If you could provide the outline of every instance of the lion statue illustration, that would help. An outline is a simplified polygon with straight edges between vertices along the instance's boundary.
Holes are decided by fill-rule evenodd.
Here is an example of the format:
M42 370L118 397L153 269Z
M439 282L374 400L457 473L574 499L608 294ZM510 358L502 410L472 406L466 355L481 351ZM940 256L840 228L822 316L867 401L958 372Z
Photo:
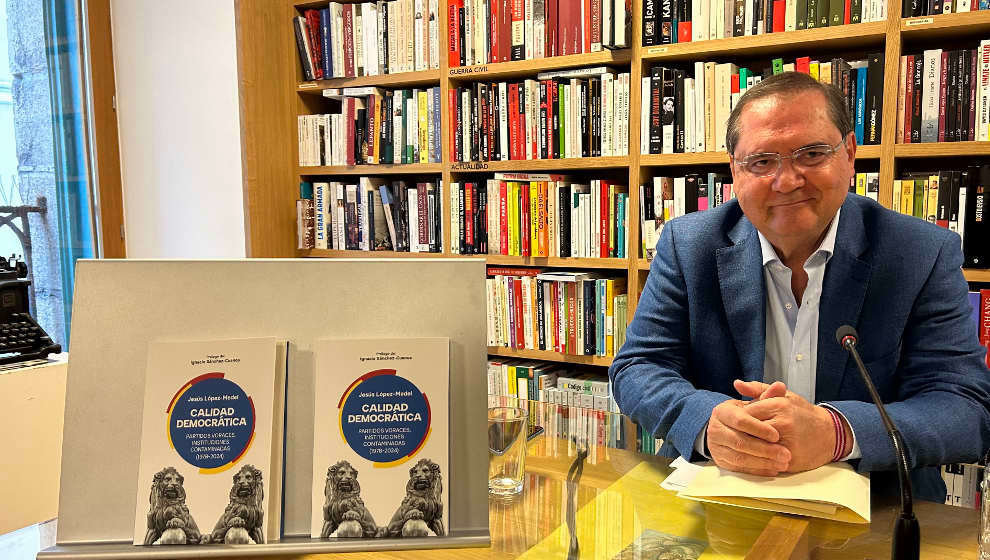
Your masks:
M233 483L229 495L229 503L209 537L209 542L232 544L262 544L266 541L263 529L264 514L263 503L264 494L262 472L251 465L244 465L233 477Z
M154 475L149 498L150 505L147 517L147 530L144 545L183 544L200 544L202 536L186 505L186 495L184 487L184 477L173 467L165 467Z
M411 537L430 536L430 531L437 536L444 536L442 489L442 479L439 465L425 458L420 460L410 470L410 477L406 487L406 495L386 529L385 534L390 537Z
M361 489L357 478L358 472L348 461L342 460L328 468L324 492L325 498L323 509L324 524L321 533L321 538L327 538L336 533L336 537L359 537L372 538L380 536L381 532L360 496Z

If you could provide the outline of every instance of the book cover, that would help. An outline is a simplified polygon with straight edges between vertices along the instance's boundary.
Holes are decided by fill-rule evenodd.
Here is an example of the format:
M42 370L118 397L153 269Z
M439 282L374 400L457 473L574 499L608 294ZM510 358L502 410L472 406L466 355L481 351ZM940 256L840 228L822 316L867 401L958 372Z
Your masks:
M193 544L261 544L279 539L282 506L283 424L285 399L286 344L273 338L181 342L152 342L148 349L134 533L134 545Z
M449 476L448 441L449 340L445 338L409 338L401 339L324 339L316 342L316 365L311 534L313 538L346 537L396 537L445 536L448 524L449 498L443 482Z

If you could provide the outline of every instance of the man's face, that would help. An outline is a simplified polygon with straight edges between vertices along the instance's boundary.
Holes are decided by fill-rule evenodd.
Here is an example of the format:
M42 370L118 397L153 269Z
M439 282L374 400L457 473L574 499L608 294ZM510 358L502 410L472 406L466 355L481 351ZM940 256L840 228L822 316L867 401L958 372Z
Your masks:
M788 159L782 159L778 174L768 177L756 177L735 164L731 165L735 193L741 207L750 221L777 248L786 252L799 248L814 249L846 196L851 178L854 174L855 144L854 135L850 134L834 155L816 167L805 168ZM824 96L813 90L792 95L775 95L757 100L749 104L740 116L740 136L734 155L737 161L757 153L777 153L787 157L796 149L819 144L834 146L844 138L829 118Z

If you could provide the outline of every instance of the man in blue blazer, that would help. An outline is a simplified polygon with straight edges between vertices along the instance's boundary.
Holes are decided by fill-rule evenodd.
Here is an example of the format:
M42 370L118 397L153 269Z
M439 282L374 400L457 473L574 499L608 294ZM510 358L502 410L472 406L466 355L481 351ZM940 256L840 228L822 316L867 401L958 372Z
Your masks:
M927 222L887 210L872 200L848 193L857 147L843 96L804 74L784 72L748 89L729 118L727 140L736 198L716 208L675 219L665 225L625 343L610 367L614 396L621 410L664 441L661 454L698 459L706 456L725 469L769 476L812 469L832 461L849 460L861 471L894 471L894 449L852 359L834 339L837 327L852 324L860 334L859 350L879 393L906 443L917 496L942 501L946 492L936 465L979 459L990 436L990 377L970 314L959 236Z

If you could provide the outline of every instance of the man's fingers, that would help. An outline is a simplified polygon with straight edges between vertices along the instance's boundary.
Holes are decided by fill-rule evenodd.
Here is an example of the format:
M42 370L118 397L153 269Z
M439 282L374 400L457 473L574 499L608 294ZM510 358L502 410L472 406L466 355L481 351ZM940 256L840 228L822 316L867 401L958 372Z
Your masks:
M757 381L744 381L737 379L733 383L734 388L741 396L756 399L771 386L767 384Z
M772 384L761 394L757 400L762 400L770 398L787 396L787 387L783 382L777 381Z
M718 406L713 412L713 417L726 426L735 430L740 431L771 443L778 441L780 436L776 429L768 423L755 417L748 411L751 405L744 408L736 406Z
M757 421L764 421L769 420L781 414L787 408L794 405L784 397L775 397L749 403L745 406L745 412Z
M717 465L732 471L741 472L763 476L774 476L785 471L787 467L781 468L780 464L765 458L752 456L724 446L709 443L709 449Z

